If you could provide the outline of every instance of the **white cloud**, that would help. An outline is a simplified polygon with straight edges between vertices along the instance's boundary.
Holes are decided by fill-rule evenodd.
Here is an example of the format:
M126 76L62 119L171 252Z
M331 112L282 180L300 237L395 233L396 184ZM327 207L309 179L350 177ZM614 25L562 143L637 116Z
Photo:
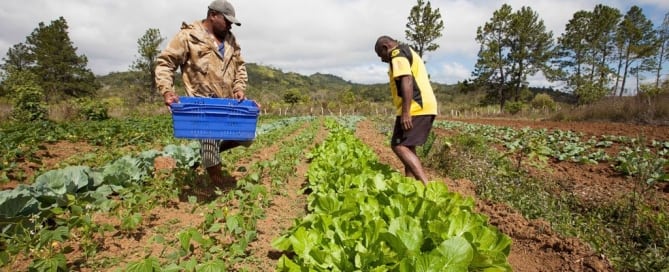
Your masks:
M379 61L373 50L373 44L378 36L387 34L403 41L405 25L409 11L416 1L390 0L293 0L273 1L251 0L231 0L243 25L233 29L242 46L242 52L247 61L273 66L281 69L308 75L318 72L335 74L353 82L368 83L385 83L387 66ZM158 28L168 40L178 31L182 22L189 22L203 18L210 0L175 1L153 0L132 1L128 0L64 0L60 1L40 0L4 0L0 12L0 57L4 57L8 48L23 41L42 22L48 23L62 16L67 20L71 39L80 54L86 54L90 68L97 74L126 70L136 57L138 39L150 28ZM440 46L437 51L427 53L425 57L434 81L445 83L454 83L469 77L474 65L478 48L475 38L477 27L482 26L503 3L498 1L470 0L431 0L433 7L440 9L445 25L443 36L436 41ZM554 33L555 39L563 31L564 26L576 11L593 9L598 2L591 0L506 0L516 11L523 6L530 6ZM604 4L620 9L623 14L634 4L641 5L653 20L661 20L669 7L669 1L659 0L606 0Z
M459 82L457 81L462 81L471 77L471 70L460 63L454 62L448 63L440 63L439 66L440 66L435 72L431 73L433 78L440 78L445 79L443 83L453 84Z

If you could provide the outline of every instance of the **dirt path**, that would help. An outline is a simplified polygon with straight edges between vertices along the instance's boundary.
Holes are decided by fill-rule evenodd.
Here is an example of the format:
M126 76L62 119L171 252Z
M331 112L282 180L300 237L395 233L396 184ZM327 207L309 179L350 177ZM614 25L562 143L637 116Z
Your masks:
M178 199L173 200L172 205L165 207L159 206L144 214L146 219L134 235L121 235L117 232L106 232L103 237L99 237L98 242L104 246L94 257L99 260L112 259L121 260L112 271L123 266L129 261L144 258L149 252L151 256L158 256L166 258L172 248L153 241L156 236L163 236L167 239L173 239L174 234L181 230L200 225L204 219L203 209L218 197L211 186L206 185L206 173L200 166L197 170L196 182L190 186L183 187L183 196ZM265 212L267 217L257 222L257 239L250 246L248 250L251 257L241 265L254 271L272 271L275 266L275 260L280 256L273 256L270 252L272 239L278 236L279 232L290 226L294 217L287 216L302 216L297 211L302 210L304 206L303 196L296 194L302 183L300 172L304 173L308 164L304 162L297 166L297 176L286 183L282 190L287 195L272 195L272 204ZM233 163L236 170L240 167L247 168L255 162L272 160L283 144L292 142L305 128L308 123L285 137L262 150L235 162L226 162L226 152L222 153L223 163ZM176 166L174 159L166 157L156 158L155 166L158 174L162 169L168 171ZM100 224L120 225L118 218L104 214L97 214L95 221ZM241 179L248 173L234 171L227 177L231 183ZM271 182L269 177L263 177L261 182L269 188ZM188 201L186 195L197 196L197 204ZM75 246L75 251L71 254L79 254L82 250ZM83 268L79 271L95 271L96 269Z
M609 264L597 255L585 244L577 239L561 237L552 231L549 224L540 220L527 220L520 214L506 205L477 199L476 201L478 210L489 217L489 223L497 227L504 233L510 236L513 241L509 261L514 271L526 271L530 272L539 271L613 271ZM389 165L403 172L403 166L388 146L386 137L378 132L369 121L361 121L357 127L356 136L373 149L378 155L381 162ZM452 180L447 177L439 176L433 169L426 169L431 180L444 181L450 189L465 195L474 197L474 186L469 180Z
M258 234L257 239L250 244L248 250L252 257L250 262L244 262L242 266L250 271L273 271L276 267L276 262L282 253L273 249L271 245L272 241L279 236L292 225L295 219L305 216L306 199L306 195L299 194L305 182L305 176L308 169L309 165L305 158L301 158L300 162L295 168L295 175L288 178L282 186L281 190L282 194L272 196L272 205L265 210L266 216L264 219L258 221L257 228ZM327 136L327 132L320 122L318 132L310 145L306 146L304 151L305 153L314 148L316 144L321 143ZM263 184L271 184L271 177L263 177Z

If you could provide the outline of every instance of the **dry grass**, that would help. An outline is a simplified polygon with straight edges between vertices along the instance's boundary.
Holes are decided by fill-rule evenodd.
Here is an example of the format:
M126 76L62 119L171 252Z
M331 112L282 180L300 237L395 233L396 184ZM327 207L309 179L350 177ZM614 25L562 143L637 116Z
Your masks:
M51 120L58 121L75 120L78 116L78 110L76 105L66 100L53 104L49 104L48 109L48 118Z
M630 97L608 97L600 101L590 105L569 107L564 108L552 117L551 119L559 121L602 121L645 124L660 125L669 125L669 94L663 94L653 97L649 97L641 95Z
M158 102L154 103L145 103L133 104L121 102L111 101L111 103L107 103L108 115L112 118L120 118L130 116L150 116L169 113L169 110L163 104ZM73 100L65 100L60 102L48 105L48 119L57 122L61 122L81 119L78 107ZM9 122L13 108L11 103L1 100L0 101L0 122Z
M10 114L11 116L12 107L10 103L6 101L2 100L0 100L0 122L9 120Z

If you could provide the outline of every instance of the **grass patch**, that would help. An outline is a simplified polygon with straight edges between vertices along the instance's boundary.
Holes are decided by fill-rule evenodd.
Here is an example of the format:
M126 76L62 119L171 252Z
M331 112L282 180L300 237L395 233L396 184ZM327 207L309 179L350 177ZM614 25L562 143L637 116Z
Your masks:
M471 180L476 186L476 193L480 198L507 203L530 219L541 218L551 223L552 228L562 235L578 237L591 245L593 249L609 258L618 271L663 271L669 267L669 221L666 208L661 205L652 207L639 201L638 195L633 194L628 198L620 199L607 203L583 203L569 192L561 188L558 182L553 180L542 180L532 177L495 149L483 136L471 134L460 134L453 137L438 139L428 157L424 159L426 165L438 169L453 178L463 178Z

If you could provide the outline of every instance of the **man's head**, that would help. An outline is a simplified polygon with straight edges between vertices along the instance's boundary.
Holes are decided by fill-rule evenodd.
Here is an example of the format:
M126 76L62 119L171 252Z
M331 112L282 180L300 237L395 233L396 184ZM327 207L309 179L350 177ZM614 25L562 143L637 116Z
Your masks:
M398 44L397 41L390 37L383 35L385 36L380 36L377 40L375 46L375 50L376 54L380 57L382 62L389 63L391 58L390 54L391 50L395 48Z
M231 3L225 0L213 0L208 7L209 9L209 13L214 12L216 12L221 15L229 22L236 24L237 26L241 26L241 22L235 17L235 10Z

